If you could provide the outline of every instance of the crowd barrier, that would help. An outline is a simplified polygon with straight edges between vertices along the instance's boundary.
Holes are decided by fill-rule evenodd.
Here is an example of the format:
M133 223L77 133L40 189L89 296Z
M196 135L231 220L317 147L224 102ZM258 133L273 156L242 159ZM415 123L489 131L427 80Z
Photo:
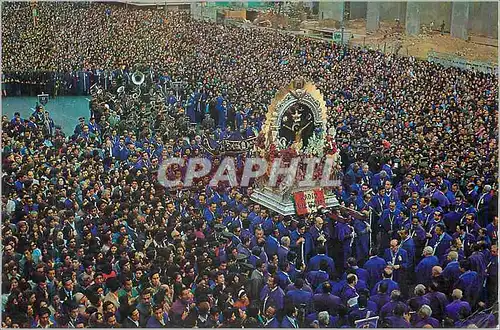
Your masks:
M97 84L106 90L110 88L113 80L122 79L127 83L131 81L133 72L127 69L104 71L106 70L93 70L75 71L63 73L43 71L37 71L20 73L12 72L6 72L2 74L2 90L5 90L8 96L18 96L25 95L34 96L44 92L52 96L69 95L90 95L90 86Z
M434 52L436 51L430 51L428 54L428 61L434 63L443 65L445 67L454 67L459 68L465 70L472 70L498 75L498 65L493 64L484 62L467 60L463 58L444 53Z

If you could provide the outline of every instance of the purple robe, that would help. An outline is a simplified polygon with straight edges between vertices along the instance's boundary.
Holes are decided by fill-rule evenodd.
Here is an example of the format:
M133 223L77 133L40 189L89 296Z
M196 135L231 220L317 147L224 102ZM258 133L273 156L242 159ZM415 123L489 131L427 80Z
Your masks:
M284 306L284 296L285 296L284 292L279 286L272 290L271 291L268 285L265 285L260 294L260 299L263 303L264 308L262 309L265 310L269 304L273 304L276 306L277 310L282 310Z
M351 255L353 240L351 236L352 232L353 232L351 228L348 224L342 222L338 222L335 229L337 238L341 244L342 248L343 256L343 262L345 267L345 265L347 260Z

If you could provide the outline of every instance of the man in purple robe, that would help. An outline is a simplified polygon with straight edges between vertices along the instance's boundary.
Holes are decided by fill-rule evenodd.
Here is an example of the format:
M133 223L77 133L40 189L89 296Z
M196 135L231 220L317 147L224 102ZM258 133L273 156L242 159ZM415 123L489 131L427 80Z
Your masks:
M332 288L331 283L327 282L322 285L321 293L314 294L313 299L314 306L315 310L320 311L327 310L331 315L336 315L343 305L342 301L339 297L332 294Z
M456 290L453 290L452 297L453 301L446 306L445 309L445 316L451 319L455 322L459 320L459 313L462 308L466 309L468 314L470 314L471 310L471 308L468 302L464 301L461 300L463 296L462 290L458 289L454 289Z
M474 244L473 247L473 252L469 257L468 259L470 263L470 270L476 272L481 282L482 283L485 277L486 267L487 266L486 261L484 256L481 252L481 249L479 244Z
M339 242L342 253L342 259L339 266L345 267L347 264L347 260L351 255L354 238L354 233L353 229L349 224L349 220L347 219L339 218L335 227L336 238Z
M387 325L388 327L393 328L410 328L411 326L409 322L408 323L409 318L408 314L405 314L405 309L404 305L400 304L399 304L394 308L393 312L393 316L388 317L383 320Z
M440 322L436 319L432 317L431 318L432 312L431 307L427 305L423 305L418 312L418 316L417 321L412 325L417 328L422 328L429 325L433 328L439 328L440 326Z
M284 306L284 300L285 294L283 290L278 286L279 280L278 276L270 276L267 284L263 288L260 294L260 300L262 301L263 307L264 312L268 306L272 305L276 306L277 310L282 310Z

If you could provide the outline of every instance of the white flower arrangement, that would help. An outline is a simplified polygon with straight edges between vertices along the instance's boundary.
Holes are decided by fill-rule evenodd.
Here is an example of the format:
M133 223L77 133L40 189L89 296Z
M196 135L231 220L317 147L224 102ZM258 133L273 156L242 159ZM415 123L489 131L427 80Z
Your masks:
M318 133L314 132L312 136L310 137L308 141L308 145L305 150L305 154L312 156L321 157L323 157L324 153L324 150L326 142L326 135L322 131Z

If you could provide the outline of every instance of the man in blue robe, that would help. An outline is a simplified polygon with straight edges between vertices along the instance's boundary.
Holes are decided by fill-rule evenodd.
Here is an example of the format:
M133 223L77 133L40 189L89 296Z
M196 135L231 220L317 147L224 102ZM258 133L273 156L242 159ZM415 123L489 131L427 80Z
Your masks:
M438 202L438 206L444 209L448 207L450 204L449 200L446 197L441 191L436 188L436 182L430 182L429 187L431 188L427 191L426 195L430 197L432 201L433 200L437 200Z
M195 91L192 91L188 99L186 106L186 113L189 118L191 123L196 123L196 116L195 112L196 102L196 96L194 92Z
M387 180L386 180L384 184L385 192L384 199L385 197L386 203L387 203L391 201L396 201L394 202L399 203L400 200L397 192L393 187L391 181Z
M380 309L378 313L379 315L382 319L393 315L393 311L396 306L400 304L404 306L406 312L409 312L409 309L407 305L403 302L403 298L401 292L398 290L393 290L390 294L390 301L385 304Z
M383 170L374 175L372 181L372 189L374 190L378 190L382 187L384 187L385 183L386 180L390 179L388 176L386 171L384 170Z
M478 201L476 205L476 209L478 210L478 221L481 227L483 227L483 228L487 225L491 218L490 217L489 206L491 202L493 197L492 193L492 189L491 185L486 185L483 187L483 191L479 196Z
M297 229L290 233L290 240L291 238L290 246L291 250L296 253L298 258L297 263L299 265L305 265L306 261L309 257L313 250L313 243L312 238L309 232L306 232L306 224L302 222L297 225Z
M497 300L498 280L498 275L499 271L498 266L498 249L497 245L492 245L490 249L491 250L491 254L490 258L486 267L487 273L487 277L485 283L485 289L487 293L486 295L487 303L488 305L492 305Z
M417 319L413 322L413 327L419 328L428 327L437 328L441 326L441 325L440 321L439 321L433 317L431 317L432 311L430 307L431 306L425 305L420 308L417 315Z
M356 275L354 274L348 274L346 282L342 288L340 293L340 297L342 301L345 305L349 307L354 306L357 302L356 300L359 295L358 294L356 288L355 288L358 280Z
M475 306L476 301L479 297L480 291L483 283L482 283L480 278L476 272L470 270L470 260L466 259L459 262L460 270L462 274L459 276L459 280L455 283L454 288L460 289L464 294L464 298L471 306Z
M466 209L465 203L463 201L461 196L457 196L455 200L456 204L455 205L451 207L451 211L444 214L443 221L450 232L454 231L457 225L459 225L461 220L465 213Z
M365 264L364 263L363 267L368 273L368 279L367 283L370 288L373 288L376 283L382 280L382 273L386 266L387 266L387 262L383 258L379 257L376 253L372 253L372 254Z
M410 206L409 205L410 212L409 217L410 223L413 223L413 219L417 219L418 224L419 223L423 223L425 219L425 216L417 210L419 210L419 208L418 204L414 204Z
M314 270L308 271L306 277L309 283L310 283L313 290L316 290L317 287L329 279L328 269L328 265L326 261L327 260L321 260L319 270Z
M279 235L279 231L278 229L274 229L266 238L265 251L268 257L270 257L275 254L277 254L279 245L280 245L278 239Z
M356 235L353 244L355 248L355 255L358 260L366 260L369 254L371 229L369 225L366 221L359 219L353 219L352 224L354 231Z
M204 209L203 214L205 220L209 226L214 222L215 218L215 213L217 205L216 203L210 203L210 206Z
M397 237L397 231L401 226L402 220L400 214L400 210L396 209L396 201L391 201L389 205L389 209L384 210L381 216L379 221L379 225L381 233L381 242L382 247L387 247L390 240Z
M298 278L295 282L295 290L288 291L285 296L288 301L298 309L301 305L306 305L311 307L313 295L311 292L304 290L304 281L302 278Z
M317 254L309 260L309 262L307 266L307 270L309 271L313 271L320 270L321 262L325 261L327 265L327 269L326 270L331 277L335 274L335 265L334 260L330 257L326 255L326 248L323 246L319 246L316 251L317 251Z
M452 238L455 239L459 238L462 243L463 248L464 252L468 255L472 253L472 247L475 242L476 242L476 238L473 235L466 232L466 226L465 224L461 224L456 227L457 231L453 234Z
M279 328L280 326L280 322L278 319L277 314L276 316L277 307L271 304L270 303L265 311L264 309L264 314L265 318L264 327L267 328Z
M481 248L479 244L474 244L473 247L473 252L468 258L468 259L470 263L470 270L476 272L481 282L481 284L484 280L486 272L486 267L487 265L485 257L481 252Z
M425 229L421 226L421 224L418 220L418 218L414 218L413 217L411 226L408 230L408 234L413 240L415 244L415 261L416 263L418 259L419 260L426 242L427 241Z
M479 229L481 228L477 222L476 223L476 218L475 214L471 213L467 213L465 216L465 223L466 227L465 229L468 234L471 234L475 236L473 237L477 237Z
M336 238L339 244L342 254L338 256L341 258L338 265L344 267L347 265L347 260L351 255L352 247L354 240L354 232L352 227L348 223L349 219L339 218L335 227Z
M299 326L297 318L297 308L290 304L286 304L285 307L285 315L282 320L280 326L280 328L299 328Z
M280 264L281 263L288 261L288 254L290 251L290 238L287 236L285 236L281 238L281 243L278 249L277 253Z
M408 306L410 310L416 312L420 309L422 305L429 305L430 301L426 298L424 296L426 292L426 287L421 284L416 285L414 291L414 296L407 301Z
M429 217L432 213L433 209L430 205L430 198L428 197L422 197L420 200L420 208L419 215L423 220L422 224L424 228L428 225L427 224Z
M416 249L415 248L415 244L413 239L409 234L407 229L403 227L398 233L400 237L401 245L400 243L401 248L405 250L407 252L408 256L408 274L413 273L413 269L416 261L415 258Z
M439 265L439 259L434 255L434 251L432 247L426 246L423 251L424 257L419 263L415 269L417 284L422 284L426 285L430 284L432 277L432 267Z
M370 199L369 206L371 207L372 213L372 245L378 243L378 236L379 228L378 224L381 216L383 212L386 207L384 203L384 197L385 191L382 187L375 196Z
M388 293L388 283L386 282L381 282L377 289L376 294L371 294L370 299L369 297L370 302L374 303L376 307L376 311L375 311L378 315L378 313L385 304L390 301L390 296Z
M441 223L435 226L435 234L433 238L429 241L429 246L433 247L435 256L440 257L444 255L447 250L448 249L449 249L451 244L452 238L449 234L445 232L445 226Z
M476 190L475 185L473 182L469 182L467 185L465 196L468 201L470 201L471 205L476 206L479 198L479 196Z
M352 326L355 321L366 318L373 317L377 315L377 309L376 305L371 302L372 304L369 303L367 295L361 293L358 298L357 303L349 312L348 316Z
M400 247L399 242L395 239L390 241L390 247L385 250L384 254L384 258L388 264L394 270L393 277L394 281L398 282L398 283L402 284L405 278L404 277L408 268L408 255L406 251Z
M373 173L369 170L369 166L366 164L365 163L358 171L357 176L360 178L361 184L366 184L369 186L371 186L373 177Z
M382 274L383 275L383 279L374 285L371 292L373 296L374 295L378 292L380 286L384 283L387 285L387 293L389 294L394 290L399 290L399 284L393 280L392 281L393 275L393 271L389 268L385 268Z
M446 266L443 270L442 275L443 277L448 279L449 283L453 284L457 282L461 274L461 273L458 260L458 253L455 251L450 251L447 256L448 261L449 261Z
M347 263L347 270L344 274L342 279L346 279L348 270L352 270L358 277L358 281L363 281L368 284L369 280L369 274L367 270L359 267L357 262L356 259L351 257L352 258L348 258Z
M281 263L279 266L280 268L276 275L278 278L278 284L280 288L284 290L292 283L289 274L290 269L290 265L287 260L286 262Z

